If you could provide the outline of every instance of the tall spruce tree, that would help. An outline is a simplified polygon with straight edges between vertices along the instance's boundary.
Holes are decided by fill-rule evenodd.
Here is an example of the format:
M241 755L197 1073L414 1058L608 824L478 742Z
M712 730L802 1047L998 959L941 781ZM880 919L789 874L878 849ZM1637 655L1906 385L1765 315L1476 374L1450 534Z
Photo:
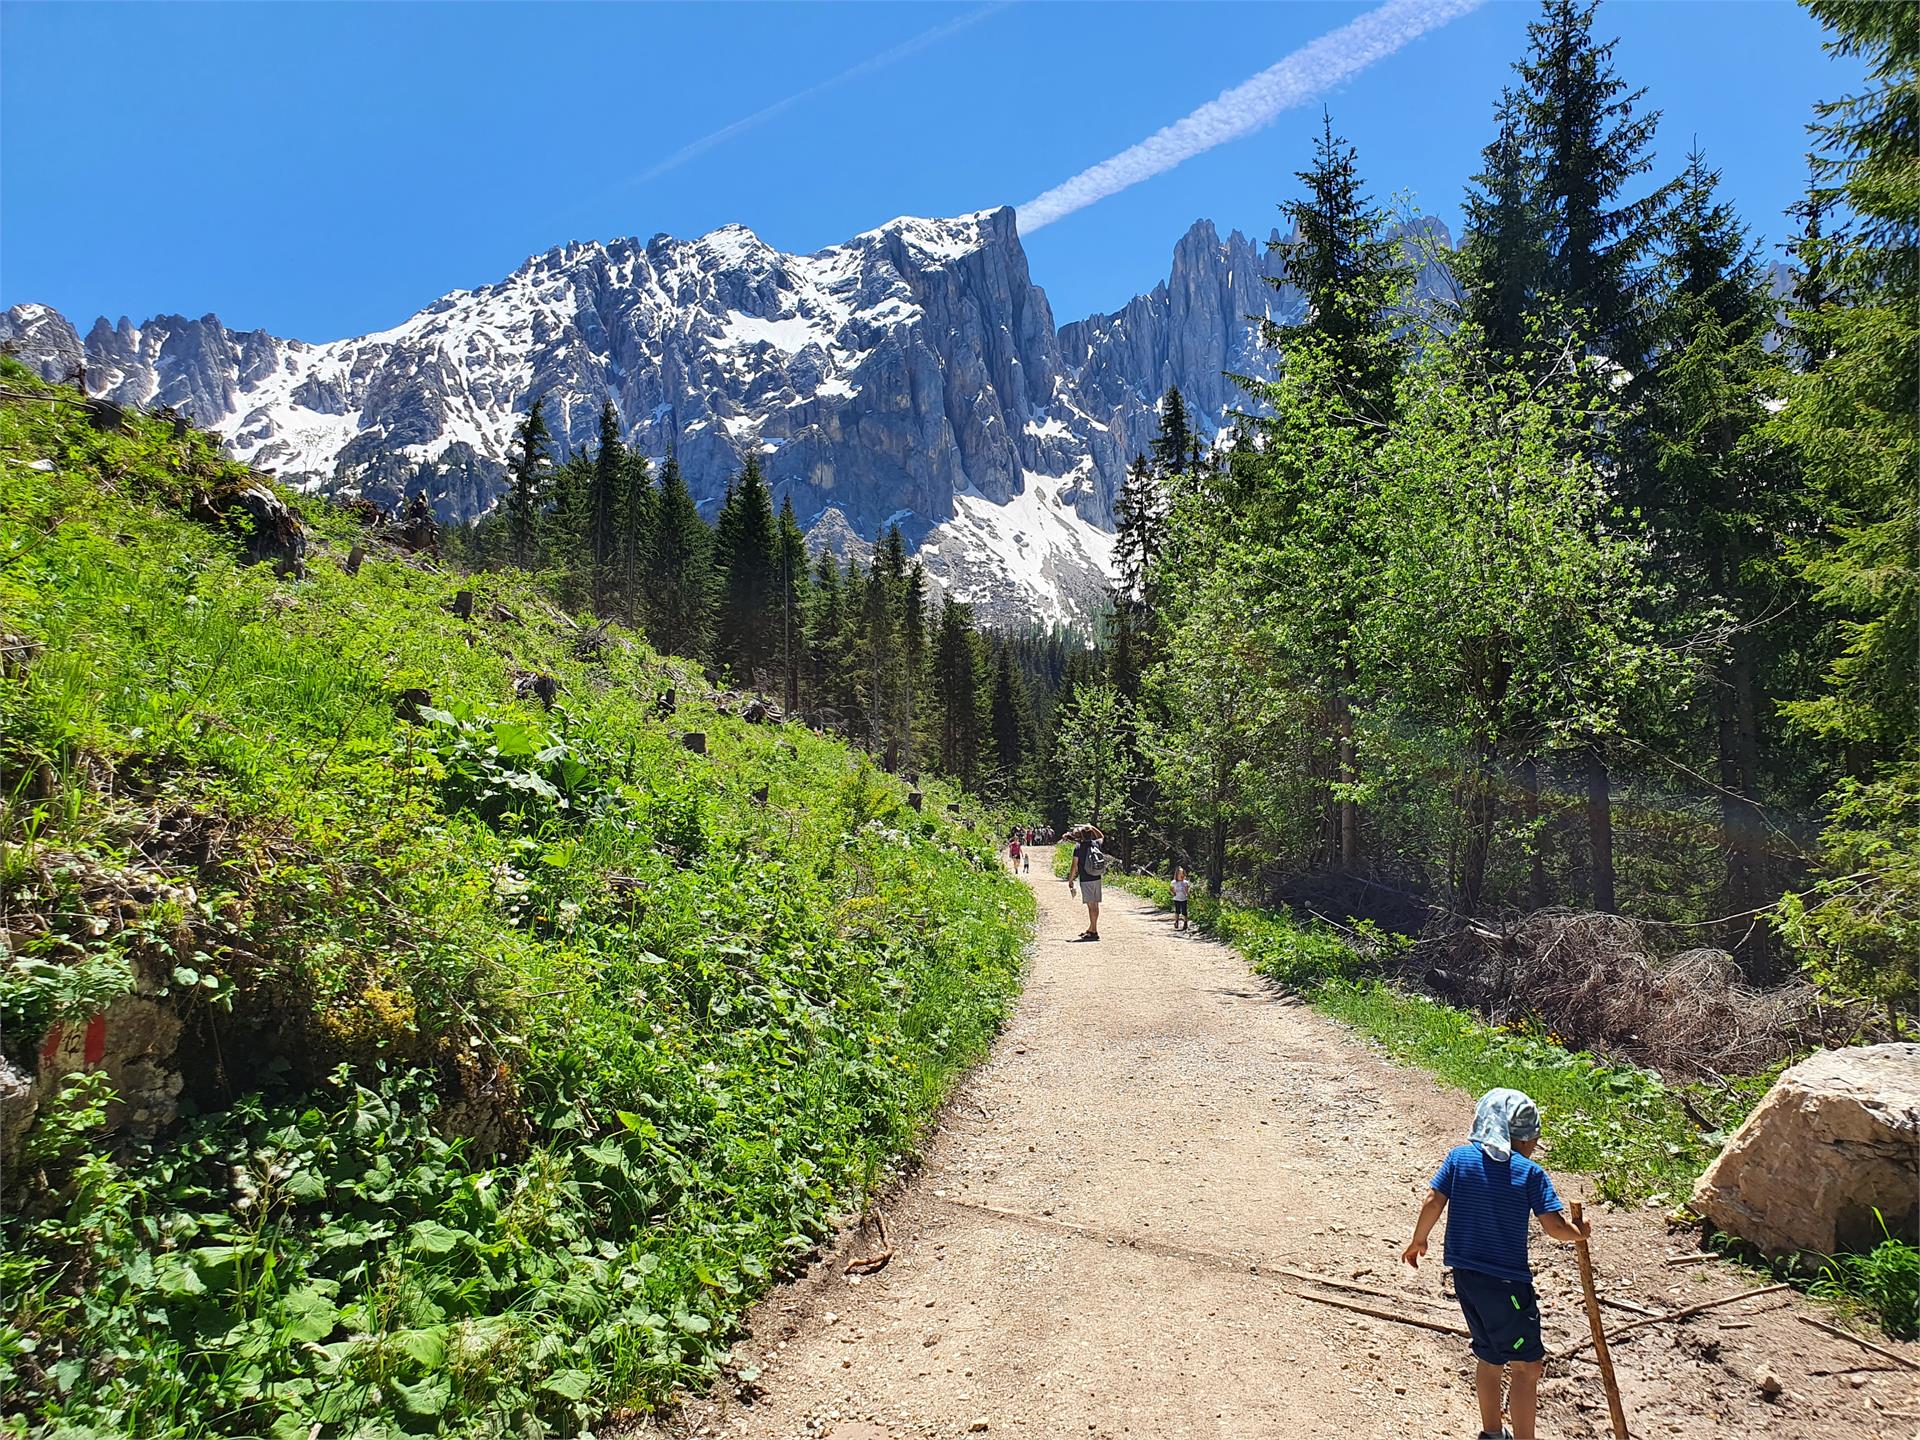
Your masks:
M536 562L540 522L547 500L546 488L551 464L551 436L544 417L542 397L535 397L525 418L516 429L512 459L509 466L509 487L506 505L509 543L514 563L528 569Z
M1838 213L1818 246L1827 301L1819 311L1795 316L1816 363L1790 382L1778 426L1800 458L1828 528L1799 554L1804 576L1838 631L1822 694L1787 707L1797 725L1830 743L1847 770L1822 833L1821 881L1814 895L1783 901L1783 926L1808 959L1814 977L1882 1000L1896 1027L1920 997L1920 558L1920 506L1915 500L1920 454L1915 375L1920 374L1920 253L1914 217L1920 214L1920 15L1913 6L1856 0L1808 0L1808 9L1833 33L1828 48L1861 61L1871 83L1854 96L1818 108L1815 199Z
M609 613L611 594L616 583L619 554L619 523L626 473L626 449L621 439L618 413L611 398L604 399L599 420L598 442L587 498L588 543L591 569L591 603L597 615Z
M715 529L715 566L719 597L716 631L717 658L745 684L756 684L759 672L771 668L777 654L777 621L779 613L778 529L768 489L756 458L750 455L740 475L731 487Z
M844 719L853 713L851 670L853 645L847 622L846 591L839 562L832 552L824 550L818 559L808 601L806 634L808 669L815 704L832 708Z
M808 580L807 552L805 540L789 496L782 499L776 543L781 659L784 682L784 706L790 714L800 706L801 676L806 658L805 603Z
M1612 66L1616 40L1597 44L1591 28L1599 0L1544 0L1542 19L1529 25L1531 54L1516 66L1522 80L1519 105L1534 183L1533 207L1544 236L1541 291L1564 306L1586 342L1617 363L1637 371L1643 342L1639 311L1649 277L1646 259L1675 188L1671 181L1636 199L1625 196L1628 184L1652 168L1651 144L1661 113L1656 110L1634 116L1645 90L1629 91Z
M1803 529L1797 469L1771 427L1766 403L1772 359L1766 352L1774 302L1767 276L1733 208L1716 195L1719 177L1696 150L1690 157L1670 222L1658 294L1649 319L1652 371L1643 388L1646 456L1633 468L1647 478L1639 499L1659 573L1678 601L1676 617L1691 637L1710 637L1704 678L1726 853L1724 911L1752 916L1779 894L1781 876L1771 854L1772 823L1762 809L1763 754L1777 727L1766 692L1786 646L1799 649L1789 620L1804 607L1780 537ZM1769 932L1749 922L1739 947L1742 962L1756 979L1774 979Z
M651 560L651 539L657 518L658 502L647 457L635 451L628 451L620 471L615 554L617 559L621 608L629 625L638 629L646 620L645 575Z
M676 456L670 454L662 469L655 524L648 538L647 607L650 635L656 647L665 653L698 658L709 654L711 601L710 572L712 532L701 516L687 486Z
M927 611L927 577L923 566L915 560L909 566L899 589L899 637L901 661L900 683L897 698L897 724L902 740L902 766L910 769L914 764L915 731L919 721L919 699L925 683L928 660Z
M1529 26L1530 55L1516 66L1522 82L1519 102L1543 244L1539 293L1542 305L1572 326L1574 341L1636 375L1642 371L1646 337L1642 305L1649 279L1647 256L1673 192L1672 182L1635 199L1626 195L1628 184L1652 168L1651 144L1660 112L1634 116L1644 90L1629 91L1611 62L1617 40L1598 44L1591 31L1598 0L1544 0L1542 18ZM1589 897L1596 910L1615 909L1611 774L1604 740L1595 735L1582 747L1588 838Z
M1194 432L1183 397L1177 387L1170 387L1164 396L1160 408L1158 431L1152 445L1152 459L1161 476L1168 477L1187 471L1198 438Z
M895 722L899 674L899 631L896 586L888 571L884 551L876 554L874 566L866 573L860 604L860 633L866 736L869 752L881 754L889 769L898 767L900 746Z
M1393 385L1410 347L1392 315L1410 283L1411 273L1399 241L1391 235L1389 215L1369 200L1359 174L1355 147L1332 130L1330 114L1323 113L1323 131L1316 141L1312 167L1297 174L1306 194L1280 206L1299 238L1291 244L1277 244L1282 260L1281 273L1271 283L1295 287L1307 301L1307 318L1291 330L1266 322L1267 340L1286 354L1305 345L1324 352L1331 362L1329 377L1337 398L1357 421L1378 423L1392 413Z
M935 690L940 711L941 770L969 789L977 789L980 744L979 727L979 664L972 617L969 607L947 595L943 600L933 658Z
M1464 291L1464 309L1495 353L1516 358L1528 353L1536 298L1544 279L1546 238L1538 203L1540 180L1527 141L1524 112L1518 96L1511 89L1504 91L1496 116L1498 134L1482 153L1483 168L1473 179L1464 204L1466 227L1456 272Z

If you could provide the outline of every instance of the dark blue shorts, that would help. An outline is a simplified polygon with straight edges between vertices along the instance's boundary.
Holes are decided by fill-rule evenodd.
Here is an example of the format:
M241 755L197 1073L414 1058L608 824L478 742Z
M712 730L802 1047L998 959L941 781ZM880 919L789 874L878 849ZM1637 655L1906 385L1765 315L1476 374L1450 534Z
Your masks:
M1471 1334L1471 1348L1477 1359L1497 1366L1516 1361L1531 1362L1544 1358L1540 1314L1534 1289L1530 1282L1516 1282L1457 1268L1452 1272L1456 1295Z

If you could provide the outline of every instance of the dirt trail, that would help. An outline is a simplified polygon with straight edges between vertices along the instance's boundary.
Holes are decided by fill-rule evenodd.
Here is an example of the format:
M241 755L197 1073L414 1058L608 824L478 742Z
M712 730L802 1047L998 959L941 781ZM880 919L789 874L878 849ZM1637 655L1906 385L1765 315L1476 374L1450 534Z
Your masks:
M842 1272L873 1240L851 1233L808 1274L766 1298L734 1357L761 1370L756 1382L689 1406L664 1433L788 1440L915 1440L978 1434L1037 1437L1442 1437L1477 1433L1465 1340L1311 1302L1305 1291L1457 1326L1435 1251L1416 1276L1397 1260L1428 1175L1466 1127L1472 1101L1384 1058L1350 1032L1258 981L1232 949L1173 931L1146 903L1108 887L1100 943L1072 943L1086 920L1040 850L1033 858L1040 917L1030 984L996 1049L950 1106L922 1173L887 1207L893 1262L863 1279ZM1823 1311L1775 1294L1620 1341L1615 1351L1635 1437L1920 1437L1920 1379L1793 1320ZM1594 1250L1604 1293L1652 1310L1691 1303L1761 1283L1719 1261L1673 1268L1662 1261L1676 1247L1655 1214L1597 1212ZM1542 1437L1605 1435L1605 1410L1592 1364L1551 1361L1543 1399ZM1571 1250L1534 1238L1550 1351L1586 1335ZM1277 1269L1311 1271L1392 1297L1308 1285ZM1785 1392L1769 1402L1756 1377L1769 1368ZM1578 1177L1557 1177L1569 1199L1585 1193Z

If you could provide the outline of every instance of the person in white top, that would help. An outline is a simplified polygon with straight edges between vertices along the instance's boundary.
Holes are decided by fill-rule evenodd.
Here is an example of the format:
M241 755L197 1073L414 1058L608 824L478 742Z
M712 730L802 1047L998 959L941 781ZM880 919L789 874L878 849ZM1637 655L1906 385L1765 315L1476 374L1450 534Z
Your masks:
M1176 930L1190 929L1190 921L1188 913L1188 905L1192 883L1183 867L1176 867L1171 884L1173 902L1174 926Z

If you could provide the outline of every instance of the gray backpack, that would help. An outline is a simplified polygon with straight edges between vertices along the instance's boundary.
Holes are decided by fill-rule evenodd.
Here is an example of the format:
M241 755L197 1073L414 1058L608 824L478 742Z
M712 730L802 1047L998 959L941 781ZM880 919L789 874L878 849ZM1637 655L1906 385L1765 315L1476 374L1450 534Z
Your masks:
M1109 862L1098 841L1090 841L1087 853L1081 862L1080 873L1085 878L1102 879Z

